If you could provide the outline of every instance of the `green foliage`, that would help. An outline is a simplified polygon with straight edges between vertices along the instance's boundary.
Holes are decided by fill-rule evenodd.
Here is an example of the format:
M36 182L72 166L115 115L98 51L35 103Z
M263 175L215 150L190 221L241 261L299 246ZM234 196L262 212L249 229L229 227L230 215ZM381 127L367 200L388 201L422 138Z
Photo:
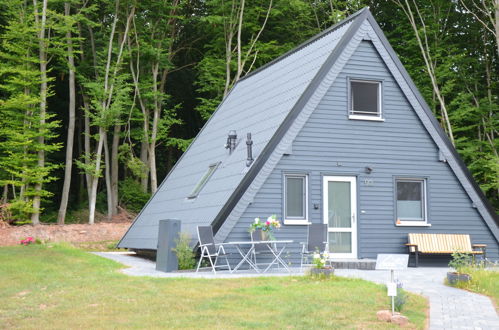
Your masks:
M120 182L121 202L126 208L132 211L136 212L140 211L150 198L150 194L142 190L141 185L131 178L127 178Z
M18 199L12 201L9 205L8 210L11 216L11 221L8 221L17 225L21 225L31 223L30 217L33 211L32 201L28 200L22 200Z
M471 257L469 254L460 252L459 251L455 251L452 255L452 259L449 263L449 267L453 268L458 273L463 273L464 268L469 266L471 263Z
M402 312L403 309L409 297L407 293L403 289L399 289L397 293L397 296L394 297L394 307L395 311L400 312L398 313Z
M190 235L186 233L180 233L178 237L175 242L176 243L176 247L172 249L176 255L178 259L178 266L179 270L195 269L194 268L196 264L195 255L192 247L190 245Z

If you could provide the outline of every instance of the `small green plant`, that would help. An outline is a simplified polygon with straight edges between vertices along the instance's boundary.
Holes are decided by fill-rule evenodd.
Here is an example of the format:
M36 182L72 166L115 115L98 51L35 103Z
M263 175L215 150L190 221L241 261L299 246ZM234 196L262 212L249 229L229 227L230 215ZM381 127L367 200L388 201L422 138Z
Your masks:
M449 263L448 265L455 270L455 272L460 274L463 273L463 269L466 267L470 266L471 262L471 258L469 254L460 252L459 251L455 251L452 255L452 259Z
M26 201L18 199L11 202L8 207L8 211L10 214L11 218L9 222L16 225L21 225L31 223L30 217L34 210L32 206L32 201Z
M394 297L394 307L395 311L400 313L401 312L409 297L406 292L401 288L403 287L402 283L397 281L397 296Z
M180 233L180 234L176 241L176 247L171 250L177 255L178 261L178 266L179 270L193 269L196 264L195 255L192 248L189 243L190 243L190 236L186 233Z
M326 264L329 258L329 253L328 251L324 251L321 255L320 250L316 249L313 255L313 260L312 262L315 268L319 269L323 269L326 268Z

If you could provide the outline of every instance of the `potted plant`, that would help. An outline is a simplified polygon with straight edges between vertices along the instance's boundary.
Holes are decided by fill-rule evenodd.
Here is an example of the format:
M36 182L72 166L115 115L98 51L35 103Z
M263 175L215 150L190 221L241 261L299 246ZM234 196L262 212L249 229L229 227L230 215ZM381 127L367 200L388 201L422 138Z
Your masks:
M322 275L326 277L329 277L334 274L334 268L329 264L330 265L327 264L329 260L329 252L327 251L322 252L324 253L320 253L318 249L317 249L313 255L313 259L312 262L313 266L309 272L313 275Z
M269 216L265 222L263 222L257 217L254 222L250 225L249 232L252 233L256 231L256 230L260 230L262 235L261 240L265 241L270 240L275 240L274 231L276 229L280 229L281 225L275 214L270 216Z
M469 254L463 253L457 251L452 254L452 259L449 263L449 267L453 268L456 271L447 273L447 279L449 284L453 285L459 282L467 282L471 279L471 275L464 273L465 267L469 266L471 261Z

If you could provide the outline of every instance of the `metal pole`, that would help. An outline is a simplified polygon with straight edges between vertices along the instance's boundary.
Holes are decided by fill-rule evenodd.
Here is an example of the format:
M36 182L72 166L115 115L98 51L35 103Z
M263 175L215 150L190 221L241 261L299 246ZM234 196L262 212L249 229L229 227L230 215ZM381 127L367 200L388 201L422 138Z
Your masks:
M394 315L394 296L391 297L392 307L392 315ZM391 283L394 283L394 271L392 268L391 273Z

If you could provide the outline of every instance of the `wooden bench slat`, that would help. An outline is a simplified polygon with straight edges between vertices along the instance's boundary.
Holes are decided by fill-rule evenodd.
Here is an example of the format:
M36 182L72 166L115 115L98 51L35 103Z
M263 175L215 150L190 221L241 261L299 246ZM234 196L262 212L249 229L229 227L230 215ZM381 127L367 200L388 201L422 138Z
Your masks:
M452 253L457 251L465 253L472 253L473 251L469 235L465 234L429 234L409 233L409 243L417 245L419 253ZM415 251L415 247L411 247L411 252Z

